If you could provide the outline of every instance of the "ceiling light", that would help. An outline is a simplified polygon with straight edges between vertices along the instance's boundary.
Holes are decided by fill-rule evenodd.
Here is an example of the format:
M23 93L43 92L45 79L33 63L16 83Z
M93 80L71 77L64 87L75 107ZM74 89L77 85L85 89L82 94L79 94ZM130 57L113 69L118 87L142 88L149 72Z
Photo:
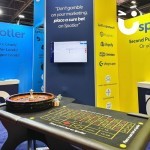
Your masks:
M134 5L129 7L131 8L132 9L133 9L137 7L138 6Z
M4 13L3 12L0 8L0 15Z
M136 1L131 1L132 4L136 4Z
M23 15L19 15L19 18L25 18L25 16Z
M136 17L137 15L137 11L132 11L131 13L132 17Z

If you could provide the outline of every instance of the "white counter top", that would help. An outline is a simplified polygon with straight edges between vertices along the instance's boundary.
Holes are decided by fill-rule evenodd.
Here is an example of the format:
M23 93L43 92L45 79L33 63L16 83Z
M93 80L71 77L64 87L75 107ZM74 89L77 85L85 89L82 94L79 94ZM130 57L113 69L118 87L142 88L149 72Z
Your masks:
M145 88L146 88L150 89L150 82L146 81L142 81L144 82L138 82L138 87Z
M2 80L0 81L0 85L8 85L15 84L19 84L20 81L17 79L9 79L7 80Z

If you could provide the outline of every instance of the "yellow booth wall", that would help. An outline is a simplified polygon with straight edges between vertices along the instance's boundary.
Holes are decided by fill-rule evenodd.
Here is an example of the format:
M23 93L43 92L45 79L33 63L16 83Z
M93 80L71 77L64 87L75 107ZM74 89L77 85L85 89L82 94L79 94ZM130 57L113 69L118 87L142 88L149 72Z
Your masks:
M101 107L109 109L118 110L120 109L119 102L119 98L118 67L117 44L117 28L116 7L116 0L104 0L106 1L99 0L95 0L94 7L94 26L95 52L95 87L96 91L95 95L96 99L96 105L97 107Z
M138 94L137 83L143 81L150 81L150 14L146 14L148 15L144 15L130 19L125 21L125 26L128 27L132 27L133 23L137 21L139 21L140 26L139 27L138 31L131 35L126 35L122 33L118 30L118 58L119 78L119 90L120 98L119 96L120 102L120 109L121 111L130 112L138 112Z

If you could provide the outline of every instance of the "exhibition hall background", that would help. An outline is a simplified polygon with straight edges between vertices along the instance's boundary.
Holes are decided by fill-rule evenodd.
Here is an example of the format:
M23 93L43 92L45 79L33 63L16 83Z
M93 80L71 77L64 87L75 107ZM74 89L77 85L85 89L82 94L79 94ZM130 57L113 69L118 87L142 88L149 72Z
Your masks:
M44 5L44 1L34 1L34 26L32 27L14 24L0 23L0 80L15 79L19 79L19 93L28 92L31 88L36 92L44 91L69 97L74 97L77 103L92 105L109 109L119 110L129 112L138 112L138 92L137 83L143 81L150 81L150 74L149 65L150 61L149 57L150 53L149 48L149 32L144 25L150 22L150 14L144 15L129 19L124 22L126 27L131 27L134 22L139 21L140 24L143 24L143 30L140 29L131 35L126 35L119 31L117 21L117 17L116 13L117 9L115 0L108 1L90 0L78 0L74 1L62 0L47 0ZM51 51L51 43L56 41L87 41L87 63L50 63ZM44 24L44 29L39 28L39 26Z

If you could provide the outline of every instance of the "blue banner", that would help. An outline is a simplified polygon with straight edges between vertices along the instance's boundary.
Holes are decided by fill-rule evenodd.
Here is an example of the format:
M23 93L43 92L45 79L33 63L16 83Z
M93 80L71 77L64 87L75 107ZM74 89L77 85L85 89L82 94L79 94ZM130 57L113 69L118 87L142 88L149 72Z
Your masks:
M94 76L94 55L93 32L93 0L46 0L46 32L45 30L46 38L46 66L45 75L46 91L51 92L57 94L61 94L68 97L74 97L77 103L81 103L91 105L95 105ZM71 41L86 41L87 45L87 49L85 50L87 53L87 63L71 63L73 62L67 63L51 63L50 61L52 45L52 42L68 42ZM64 45L63 50L74 50L77 54L77 51L82 49L75 47L71 49ZM66 57L66 55L63 51L64 56ZM61 47L57 50L63 49Z
M0 23L0 80L13 79L20 79L19 90L20 93L24 92L28 92L32 87L32 67L33 47L33 28L31 27L21 25L17 25L4 23Z
M39 29L35 28L34 35L34 52L33 65L34 63L33 68L33 89L34 91L39 92L43 91L43 72L44 64L43 66L44 60L44 31L43 29Z
M37 27L44 24L44 9L45 11L44 6L44 0L34 0L34 27Z

